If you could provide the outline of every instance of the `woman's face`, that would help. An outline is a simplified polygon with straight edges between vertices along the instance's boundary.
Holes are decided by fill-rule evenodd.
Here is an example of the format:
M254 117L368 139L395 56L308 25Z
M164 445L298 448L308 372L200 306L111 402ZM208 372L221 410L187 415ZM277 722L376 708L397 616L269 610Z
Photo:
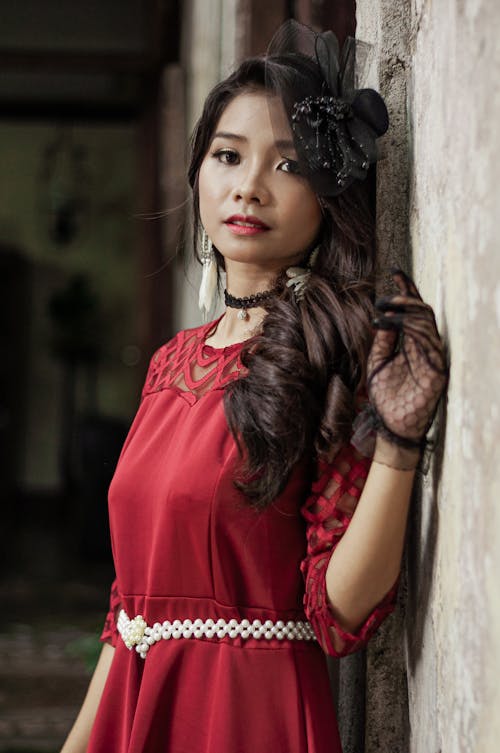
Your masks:
M229 103L216 126L212 141L200 167L199 180L199 197L201 221L207 233L216 247L227 260L247 263L266 271L275 272L302 259L305 251L315 240L321 224L321 211L317 197L304 177L299 175L290 128L280 99L261 91L240 94Z

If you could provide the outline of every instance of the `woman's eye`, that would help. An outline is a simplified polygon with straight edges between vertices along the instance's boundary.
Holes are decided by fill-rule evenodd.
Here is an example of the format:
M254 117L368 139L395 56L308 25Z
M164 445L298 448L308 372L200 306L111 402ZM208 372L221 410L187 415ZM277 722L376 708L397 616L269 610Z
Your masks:
M300 174L300 170L298 162L294 160L288 159L281 162L279 166L282 171L291 173L296 174Z
M238 154L232 150L225 149L219 150L212 155L219 161L224 164L236 164L238 160Z

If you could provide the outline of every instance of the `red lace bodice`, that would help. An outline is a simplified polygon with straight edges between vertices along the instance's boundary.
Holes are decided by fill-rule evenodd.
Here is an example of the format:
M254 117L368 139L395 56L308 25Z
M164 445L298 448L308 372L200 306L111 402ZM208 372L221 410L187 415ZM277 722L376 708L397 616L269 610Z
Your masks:
M152 358L142 396L168 388L192 395L187 400L194 401L212 389L221 389L232 380L239 377L244 371L240 361L241 342L222 348L216 348L205 343L210 333L214 329L222 317L199 328L181 331L170 341L156 352Z
M303 607L323 650L330 655L339 656L351 653L365 644L381 622L394 608L397 583L354 634L343 630L333 614L328 601L325 576L331 555L347 528L354 513L370 467L370 459L362 455L351 445L346 445L331 462L318 463L317 475L309 494L302 499L300 509L306 532L305 553L300 562L303 584ZM240 359L242 342L223 348L214 348L204 342L219 320L200 327L180 332L153 355L142 394L143 402L156 399L153 394L173 391L193 406L202 398L217 390L221 390L232 380L244 374ZM118 639L116 628L116 615L120 605L120 595L114 582L111 593L110 610L101 639L115 644ZM137 423L154 419L138 415ZM205 425L197 427L196 431L210 431ZM195 474L203 469L193 468ZM132 436L137 430L136 426L131 431ZM223 549L218 554L223 560ZM290 486L289 495L295 493ZM230 434L226 424L225 431ZM290 496L292 508L294 501Z

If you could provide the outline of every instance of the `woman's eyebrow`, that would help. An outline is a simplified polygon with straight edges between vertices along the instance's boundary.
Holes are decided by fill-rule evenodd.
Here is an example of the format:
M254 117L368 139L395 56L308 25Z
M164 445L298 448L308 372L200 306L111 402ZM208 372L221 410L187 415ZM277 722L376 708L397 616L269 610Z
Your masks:
M242 142L248 142L248 138L241 134L237 134L230 132L223 131L219 131L214 134L213 139L214 140L217 138L222 138L236 140ZM280 139L275 141L275 145L278 150L284 150L282 151L291 150L295 150L295 145L293 141L288 139Z
M218 138L223 138L236 140L243 141L248 141L248 139L244 136L239 134L235 134L230 132L223 132L219 131L214 134L213 139Z

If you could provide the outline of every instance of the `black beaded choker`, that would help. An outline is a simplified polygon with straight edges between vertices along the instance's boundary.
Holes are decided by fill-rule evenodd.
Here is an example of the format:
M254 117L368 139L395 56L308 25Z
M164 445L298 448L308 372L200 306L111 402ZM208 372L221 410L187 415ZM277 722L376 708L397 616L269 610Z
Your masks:
M257 307L262 303L268 300L276 294L276 288L273 289L265 291L249 296L240 298L233 296L225 289L224 294L225 305L232 308L241 309L238 313L238 319L246 320L249 318L248 309Z

